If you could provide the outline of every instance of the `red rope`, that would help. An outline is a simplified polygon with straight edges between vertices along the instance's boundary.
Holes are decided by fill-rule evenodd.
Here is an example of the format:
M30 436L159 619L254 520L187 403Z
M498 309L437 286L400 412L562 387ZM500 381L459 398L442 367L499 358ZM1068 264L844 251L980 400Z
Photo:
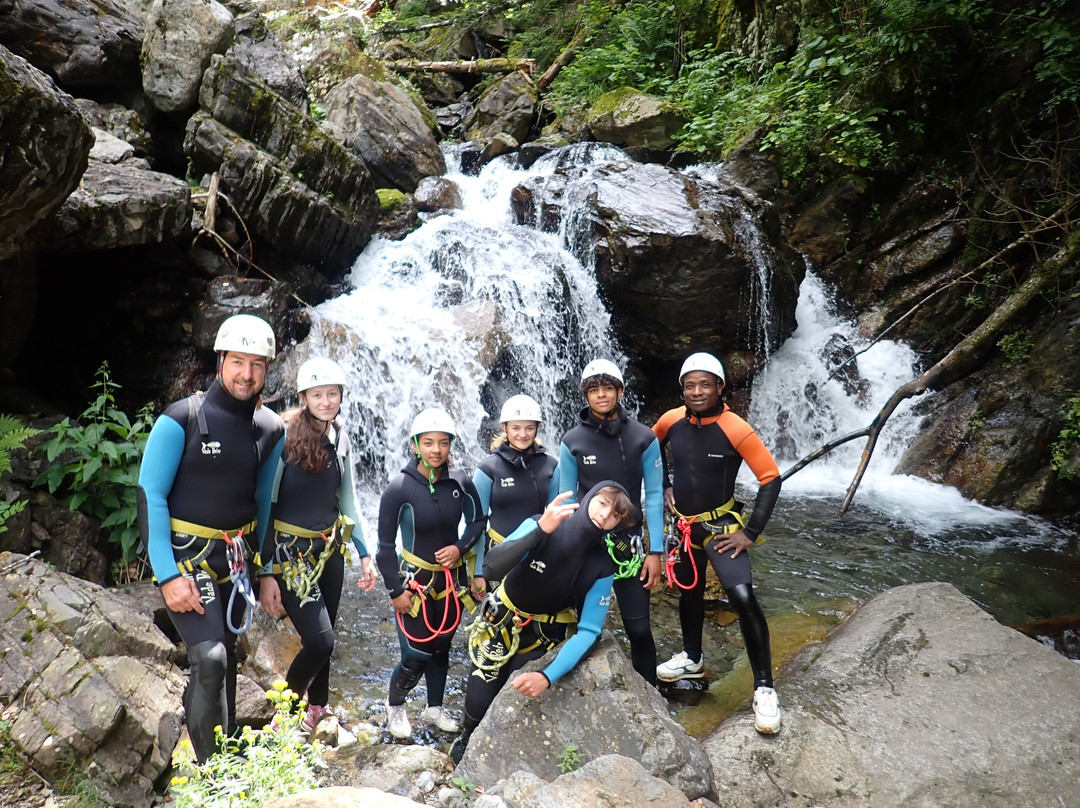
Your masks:
M409 588L415 591L417 595L421 600L421 610L426 628L432 633L426 638L413 637L405 628L403 613L397 612L398 624L403 634L411 641L421 643L427 643L441 636L451 634L456 630L462 615L462 606L453 581L453 577L449 569L443 568L446 581L446 591L444 609L442 620L438 628L432 627L427 611L428 599L425 594L426 587L414 579L410 581ZM455 603L457 613L452 625L446 626L450 613L451 599Z
M699 572L692 549L691 540L691 531L694 518L689 519L680 516L676 522L676 526L680 534L680 539L667 555L665 565L665 572L669 587L675 587L685 590L691 590L696 586L699 580ZM686 553L689 558L693 572L693 581L688 585L684 585L677 577L675 573L675 567L679 560L682 553Z

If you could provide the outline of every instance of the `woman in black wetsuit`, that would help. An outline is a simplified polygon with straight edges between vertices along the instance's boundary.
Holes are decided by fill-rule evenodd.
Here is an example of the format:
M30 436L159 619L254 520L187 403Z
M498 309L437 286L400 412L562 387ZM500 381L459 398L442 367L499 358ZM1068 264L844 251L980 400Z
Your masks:
M528 395L518 394L507 399L500 412L502 431L492 442L490 454L481 461L473 477L483 510L488 519L487 536L476 545L476 568L479 575L486 550L503 541L526 520L541 514L558 493L559 478L557 460L546 452L537 435L542 418L539 404ZM481 576L477 581L478 589L482 592L487 583Z
M379 506L377 564L396 612L401 658L391 675L387 703L387 728L393 737L408 738L412 731L405 705L406 697L424 675L428 704L421 717L446 732L458 730L459 724L443 705L451 642L468 601L469 575L462 560L482 534L485 521L475 487L463 472L449 468L451 446L456 430L451 416L439 408L421 411L413 421L410 434L415 455L385 488ZM459 524L463 516L467 524L459 535ZM399 533L402 541L399 553L395 540Z
M362 591L371 591L378 578L363 540L356 500L349 438L336 420L340 410L346 375L334 361L316 357L302 364L296 383L302 407L285 412L286 440L272 489L271 528L267 533L260 557L266 561L260 572L260 602L264 610L276 618L287 614L300 636L303 646L289 667L285 680L292 691L307 697L308 706L303 725L311 730L328 714L330 658L335 644L334 630L343 584L345 560L350 537L361 561L361 574L357 584Z

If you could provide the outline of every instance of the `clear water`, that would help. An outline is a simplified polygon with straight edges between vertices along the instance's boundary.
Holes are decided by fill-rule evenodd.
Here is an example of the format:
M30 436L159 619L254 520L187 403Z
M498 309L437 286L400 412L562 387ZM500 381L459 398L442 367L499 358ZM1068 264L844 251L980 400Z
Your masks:
M622 360L580 236L581 216L564 216L564 232L551 235L513 224L509 209L510 190L528 176L548 177L559 163L581 166L625 158L617 149L582 144L543 159L526 173L498 160L476 177L449 174L462 188L465 209L433 217L400 243L375 239L357 261L351 276L352 291L320 306L306 352L330 355L347 367L350 378L345 410L359 454L364 530L372 551L379 492L406 461L406 433L413 414L429 405L445 406L459 426L454 461L470 471L483 455L502 399L519 391L535 396L547 415L540 438L554 448L577 407L576 375L587 360L597 355ZM1076 614L1080 559L1076 533L1011 511L983 507L949 488L891 473L897 459L919 426L908 404L892 416L848 514L838 510L858 463L862 440L841 448L788 479L762 545L753 550L756 588L770 622L776 663L808 640L819 637L861 603L887 588L920 581L948 580L1001 621L1017 627L1037 619ZM860 349L854 326L833 313L829 292L811 273L801 289L795 335L776 350L755 386L748 418L777 457L782 470L829 439L865 426L891 392L917 372L914 353L901 344L882 342L857 357L858 374L847 386L829 376L829 361L820 349L834 337ZM377 711L398 652L391 607L380 585L372 594L348 589L339 620L339 648L335 657L334 698L358 718ZM674 714L695 734L704 734L750 693L744 655L733 616L718 606L708 614L706 663L713 686L707 693L672 699ZM679 648L676 598L663 592L654 596L654 631L662 659ZM454 653L447 704L459 709L467 662L459 646ZM446 740L416 726L418 741ZM753 478L745 478L744 497L753 498ZM718 168L705 166L692 171L706 178ZM765 298L768 288L759 281L755 295ZM617 618L608 625L619 634Z

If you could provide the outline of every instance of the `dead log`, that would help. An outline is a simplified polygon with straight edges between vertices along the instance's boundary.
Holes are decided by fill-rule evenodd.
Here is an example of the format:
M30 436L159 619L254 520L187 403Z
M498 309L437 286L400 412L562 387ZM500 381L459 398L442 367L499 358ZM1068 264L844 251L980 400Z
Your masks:
M492 58L488 59L445 61L398 60L387 63L387 67L400 72L416 72L427 71L460 74L493 73L508 73L518 71L531 73L535 65L535 59L513 58Z
M582 28L575 35L573 39L548 68L536 83L537 92L542 92L555 78L563 67L567 65L574 57L577 51L585 41L588 33L586 29Z

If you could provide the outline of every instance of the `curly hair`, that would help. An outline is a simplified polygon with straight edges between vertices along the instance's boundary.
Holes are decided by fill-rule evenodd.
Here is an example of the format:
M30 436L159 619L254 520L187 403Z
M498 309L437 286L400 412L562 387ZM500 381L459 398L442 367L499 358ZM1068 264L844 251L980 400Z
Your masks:
M624 389L623 383L616 378L606 374L600 374L584 378L579 385L579 390L584 396L591 390L603 386L611 386L618 390Z
M327 467L330 461L329 453L324 445L323 440L326 433L325 423L316 418L304 407L295 407L283 413L282 417L287 426L283 455L286 462L299 466L306 471L313 474L318 473Z

